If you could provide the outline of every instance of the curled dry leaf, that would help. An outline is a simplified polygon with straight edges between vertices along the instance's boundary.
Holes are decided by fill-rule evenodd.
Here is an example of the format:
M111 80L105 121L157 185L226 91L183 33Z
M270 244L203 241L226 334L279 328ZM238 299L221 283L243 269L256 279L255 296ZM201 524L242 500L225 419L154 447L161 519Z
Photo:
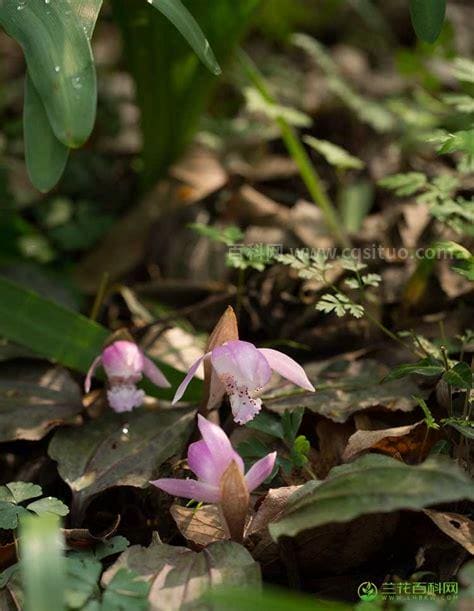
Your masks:
M220 479L221 497L221 510L232 540L239 542L243 541L244 530L249 509L250 497L247 483L242 472L239 468L235 460L233 459Z
M373 448L378 449L383 449L387 446L379 443L388 440L407 438L417 427L421 427L424 423L423 420L409 425L379 430L358 430L350 437L341 459L345 462L350 460L359 454L365 451ZM406 443L409 445L409 438ZM419 452L422 450L420 445ZM424 425L422 429L426 430Z
M443 512L427 509L423 511L442 531L452 539L464 547L470 554L474 554L474 522L462 514Z
M234 311L232 307L228 306L211 333L207 343L205 353L211 351L216 347L228 341L238 340L239 336L237 319ZM204 412L208 412L219 406L225 394L225 389L211 366L210 362L204 361L204 389L201 407Z
M189 508L174 503L169 510L176 523L182 535L189 541L200 547L205 547L211 543L228 539L229 535L222 522L222 517L218 507L215 505L207 505L197 508Z

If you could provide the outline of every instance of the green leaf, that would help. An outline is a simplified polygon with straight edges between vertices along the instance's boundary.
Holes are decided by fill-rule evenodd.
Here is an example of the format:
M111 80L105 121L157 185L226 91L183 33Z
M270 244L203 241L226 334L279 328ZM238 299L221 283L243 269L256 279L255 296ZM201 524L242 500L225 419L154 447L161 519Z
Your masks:
M437 39L443 26L446 9L446 0L410 0L410 11L413 27L418 37L425 42L433 44Z
M49 513L60 516L64 516L69 513L69 509L63 502L58 499L54 497L46 497L30 503L26 508L26 509L39 515L46 513Z
M340 602L320 600L312 596L281 588L265 586L263 590L254 588L219 588L206 594L203 598L203 602L214 604L214 608L229 611L285 611L350 611L354 609L354 605ZM363 607L355 607L360 611L364 611Z
M7 488L11 494L12 498L12 502L16 503L20 503L24 501L41 496L42 490L40 486L29 482L12 482L1 488ZM2 493L2 495L2 500L7 500Z
M28 174L33 185L42 192L46 192L52 189L62 176L69 154L69 148L58 140L51 126L42 101L28 73L25 80L25 94L23 119L24 131L25 156ZM71 9L76 12L89 39L90 39L102 4L102 0L75 0L71 5Z
M0 441L8 441L23 439L32 441L42 439L50 430L63 423L71 423L82 410L81 392L78 385L66 369L41 364L20 362L14 366L6 364L0 368Z
M317 139L311 136L304 136L303 138L304 142L324 157L329 164L341 169L362 169L365 164L358 158L350 154L344 149L328 141Z
M386 381L403 378L409 375L416 374L429 377L432 376L438 376L442 374L444 370L444 367L441 362L431 357L426 357L415 363L403 364L399 365L392 369L385 379Z
M23 115L24 135L25 157L28 174L31 182L38 190L44 193L52 189L57 183L63 174L69 155L69 148L57 139L52 129L42 101L30 77L27 75L25 81L25 94Z
M8 530L17 528L18 523L18 519L23 515L28 514L27 510L21 506L16 505L8 502L0 501L0 529L4 529Z
M246 424L247 428L253 429L281 439L284 439L284 432L281 420L275 416L266 412L260 412L254 419Z
M166 171L170 163L177 159L191 140L199 124L202 113L217 82L216 78L198 59L184 39L177 35L175 28L145 1L113 0L113 10L122 31L125 56L136 84L137 102L140 108L143 139L143 181L147 187L155 184L157 177ZM187 4L200 26L205 31L214 51L223 65L228 60L259 0L241 0L237 3L232 0L220 0L216 2L205 2L197 0L190 0ZM170 0L168 4L177 4Z
M66 581L63 551L64 543L59 526L59 519L49 513L39 517L27 516L22 519L20 534L21 569L25 593L25 611L60 611L65 610L64 596Z
M158 411L141 408L125 415L109 412L97 420L93 420L78 428L59 429L55 434L49 446L49 455L57 462L60 475L70 486L77 502L83 507L91 497L113 486L130 486L143 487L158 474L158 470L161 464L173 455L181 453L192 429L194 418L194 410L176 408Z
M116 536L100 543L95 549L94 554L97 559L100 560L124 551L129 547L129 541L125 537L121 536Z
M474 439L474 421L468 421L457 418L458 419L452 418L448 418L443 420L443 424L445 424L453 428L459 432L465 437L469 439Z
M5 0L0 6L0 23L5 29L21 46L24 52L29 74L43 103L52 128L57 138L67 146L76 147L84 143L91 133L95 120L97 93L95 68L89 41L80 21L67 0L56 0L47 6L42 0L31 0L19 3L18 0Z
M0 276L0 335L32 350L38 354L85 374L94 359L102 350L104 343L110 335L107 329L85 317L20 286ZM158 364L173 387L182 381L183 374L165 363ZM174 392L170 389L158 389L150 383L145 383L144 387L149 394L170 399ZM193 379L186 397L190 400L200 400L202 382Z
M391 175L378 181L378 185L394 191L396 195L401 197L413 195L425 187L427 183L427 178L424 174L416 172L410 172L408 173Z
M102 611L115 611L121 609L129 611L148 611L149 607L148 598L148 593L150 589L150 585L142 580L136 572L121 568L116 573L108 585L103 597Z
M366 514L391 512L399 510L418 510L435 504L457 501L464 499L474 500L474 483L453 461L432 458L419 465L409 466L397 460L383 455L372 454L366 455L351 463L334 468L330 473L328 479L322 482L314 480L306 484L291 496L282 517L270 525L270 533L275 540L282 536L294 536L304 530L332 522L346 522Z
M98 559L82 554L76 554L67 558L65 563L66 569L66 583L65 600L69 608L76 609L82 609L91 596L99 591L98 581L102 572L102 564Z
M147 0L151 5L164 14L179 31L203 63L213 74L217 75L221 74L221 70L209 43L195 19L180 0Z
M468 390L472 389L473 373L469 365L465 362L459 362L453 367L443 375L443 379L449 384L457 388Z
M135 545L122 554L113 566L107 570L102 579L102 585L109 584L120 569L132 570L151 586L149 598L150 606L154 611L168 611L175 608L197 608L196 602L205 591L218 585L246 587L259 587L261 579L259 566L243 546L229 541L210 543L203 551L197 553L186 548L158 543L152 543L148 549ZM205 607L217 610L222 607ZM178 606L175 601L181 601Z

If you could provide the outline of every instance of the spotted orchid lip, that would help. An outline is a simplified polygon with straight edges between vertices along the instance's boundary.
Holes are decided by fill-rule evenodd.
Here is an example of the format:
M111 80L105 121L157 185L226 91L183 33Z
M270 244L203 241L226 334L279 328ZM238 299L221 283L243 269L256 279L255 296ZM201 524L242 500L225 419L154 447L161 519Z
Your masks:
M175 394L173 404L181 398L191 380L204 360L209 360L229 397L235 422L242 424L252 420L261 408L261 400L255 397L269 381L273 371L297 385L309 391L315 390L303 369L298 363L280 351L266 348L258 348L251 343L240 340L234 340L226 342L200 357L191 367Z
M244 475L244 464L242 458L233 448L228 437L220 427L210 422L198 414L198 426L203 438L188 447L188 465L198 479L185 479L163 478L150 482L154 485L170 494L181 497L209 503L219 503L221 499L220 480L233 460ZM255 490L272 472L276 458L276 451L267 455L255 463L244 476L249 493Z

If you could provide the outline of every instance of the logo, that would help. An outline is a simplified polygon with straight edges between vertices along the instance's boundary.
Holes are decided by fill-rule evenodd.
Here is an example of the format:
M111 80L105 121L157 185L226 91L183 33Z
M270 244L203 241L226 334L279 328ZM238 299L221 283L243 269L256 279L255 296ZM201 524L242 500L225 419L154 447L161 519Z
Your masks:
M373 601L377 596L378 590L375 584L367 581L368 582L362 582L357 589L357 593L360 599L367 602Z

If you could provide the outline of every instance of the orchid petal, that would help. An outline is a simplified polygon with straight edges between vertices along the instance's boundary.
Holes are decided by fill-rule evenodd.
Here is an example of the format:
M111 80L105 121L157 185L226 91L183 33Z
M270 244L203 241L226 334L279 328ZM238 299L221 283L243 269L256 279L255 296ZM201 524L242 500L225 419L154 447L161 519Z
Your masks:
M134 342L122 341L117 341L106 347L102 354L102 360L103 366L109 378L120 378L127 379L141 376L144 364L143 360L144 358L142 352Z
M92 378L96 369L100 366L102 360L102 356L100 354L99 356L95 358L88 371L87 374L84 385L85 391L87 393L90 391L91 383Z
M190 479L183 480L170 478L164 478L149 482L157 487L172 495L189 499L193 499L197 501L212 503L218 503L220 499L220 491L218 487L204 482L200 482Z
M271 379L271 368L263 356L253 344L239 340L235 340L214 348L211 354L211 361L214 368L223 382L226 386L227 392L231 392L235 386L248 388L251 392L263 387Z
M143 372L155 385L163 388L167 388L171 387L171 385L159 368L155 364L150 358L144 357L143 364Z
M223 430L218 425L214 424L199 414L198 415L198 426L204 441L206 444L214 462L216 472L222 473L233 459L235 453L229 439Z
M180 400L184 393L191 380L195 374L199 367L201 363L209 354L208 353L198 358L195 362L190 368L184 379L176 391L175 395L172 402L173 405Z
M188 463L189 467L199 479L207 483L218 486L221 474L214 461L211 453L205 441L201 440L188 445Z
M255 463L249 470L245 476L249 492L251 492L257 488L271 473L274 467L277 454L278 453L274 452L267 455Z
M265 348L260 348L259 351L266 360L271 368L283 377L289 380L298 386L310 391L315 391L315 388L309 380L303 368L295 361L284 353L273 349Z

